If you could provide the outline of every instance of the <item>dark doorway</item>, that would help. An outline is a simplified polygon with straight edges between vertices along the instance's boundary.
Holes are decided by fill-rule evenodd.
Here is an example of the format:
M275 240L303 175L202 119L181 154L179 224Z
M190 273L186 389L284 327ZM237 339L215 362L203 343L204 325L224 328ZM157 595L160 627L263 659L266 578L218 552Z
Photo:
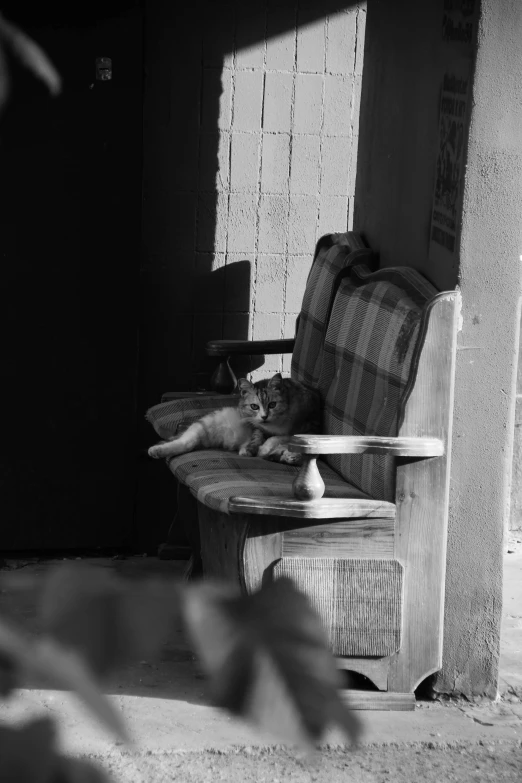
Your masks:
M23 10L22 3L4 4L2 11L44 47L64 78L63 91L58 99L49 98L44 88L19 67L13 67L13 93L0 125L0 235L3 306L2 363L3 432L0 477L2 520L0 550L31 550L122 547L132 543L136 461L137 296L140 240L142 150L142 13L138 2L45 5L45 11ZM95 59L100 56L112 58L113 79L105 82L95 80Z

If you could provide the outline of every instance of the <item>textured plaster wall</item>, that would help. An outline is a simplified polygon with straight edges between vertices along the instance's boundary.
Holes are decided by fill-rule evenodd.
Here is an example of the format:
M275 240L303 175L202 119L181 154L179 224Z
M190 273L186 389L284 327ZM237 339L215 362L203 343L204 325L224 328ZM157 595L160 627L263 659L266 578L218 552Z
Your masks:
M204 345L210 338L275 338L292 335L316 241L324 232L347 230L352 215L365 18L365 10L354 3L275 0L236 2L194 2L179 16L172 3L152 0L147 5L145 60L143 262L142 266L141 393L143 407L157 401L162 391L206 387L214 364L205 357ZM288 367L288 357L267 357L267 363L254 377Z
M502 581L502 545L508 513L521 286L522 218L522 95L520 89L522 70L522 5L516 0L482 0L463 212L459 280L463 295L463 325L459 338L455 414L446 617L448 639L442 687L494 695L498 663Z
M458 340L448 542L443 669L435 685L440 691L495 696L497 684L502 585L502 543L508 512L516 363L518 348L518 302L520 294L522 129L521 77L522 71L522 5L516 0L481 2L460 245L454 258L435 262L429 256L429 232L437 148L440 89L443 74L454 55L441 38L443 0L395 0L370 0L368 8L354 227L367 233L372 245L379 249L384 264L405 263L419 268L440 288L460 287L463 299L462 326Z

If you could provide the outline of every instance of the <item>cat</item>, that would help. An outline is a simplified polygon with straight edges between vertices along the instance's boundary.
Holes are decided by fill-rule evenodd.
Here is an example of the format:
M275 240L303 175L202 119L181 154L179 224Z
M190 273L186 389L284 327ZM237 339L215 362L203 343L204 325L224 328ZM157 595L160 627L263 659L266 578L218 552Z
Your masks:
M302 455L288 451L288 443L292 435L302 433L317 433L320 426L320 399L318 393L289 378L283 378L278 372L272 378L252 383L243 377L237 381L240 395L237 407L223 408L210 413L188 427L184 432L165 442L161 442L149 448L148 455L154 458L166 458L199 449L218 448L238 452L242 456L256 456L295 465L302 464Z

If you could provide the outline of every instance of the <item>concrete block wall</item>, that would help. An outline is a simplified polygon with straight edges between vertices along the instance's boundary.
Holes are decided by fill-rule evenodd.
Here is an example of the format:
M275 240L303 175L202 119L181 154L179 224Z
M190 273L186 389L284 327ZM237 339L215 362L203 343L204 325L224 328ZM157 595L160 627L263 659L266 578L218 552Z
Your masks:
M342 231L351 225L356 161L359 98L365 21L365 7L352 6L345 11L341 2L302 0L196 0L179 15L167 0L148 0L146 14L144 130L144 181L141 354L141 408L154 403L163 391L206 388L214 363L205 357L204 344L212 338L259 339L292 336L317 238L328 231ZM289 370L289 357L276 356L253 374L254 380L276 370ZM256 364L244 364L238 368L243 374Z
M219 109L220 157L214 185L218 194L215 236L202 238L198 225L198 252L218 255L218 263L226 267L246 258L251 263L248 300L241 296L240 309L235 309L233 300L225 295L223 317L224 337L237 336L227 325L235 326L229 316L242 314L248 321L248 338L262 339L292 336L316 241L324 232L346 230L351 224L356 162L359 83L361 78L365 9L356 7L316 18L305 5L283 8L288 17L288 30L273 34L280 23L281 4L261 2L256 6L264 33L259 40L241 47L242 14L236 12L235 45L222 64L204 62L203 83L216 84L218 73L222 82ZM251 373L254 380L276 371L289 372L290 357L269 356L263 367Z

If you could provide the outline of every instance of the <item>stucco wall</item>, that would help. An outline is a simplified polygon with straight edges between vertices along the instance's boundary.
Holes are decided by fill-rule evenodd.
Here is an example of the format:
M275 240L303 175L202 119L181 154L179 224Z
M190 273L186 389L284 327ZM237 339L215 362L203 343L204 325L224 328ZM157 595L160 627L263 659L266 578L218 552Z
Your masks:
M501 608L502 540L508 512L510 462L513 426L515 368L518 348L518 299L520 295L521 206L521 61L522 8L516 0L504 3L488 0L481 3L462 217L462 229L456 252L434 260L429 247L433 192L437 159L439 99L444 72L456 62L458 46L442 41L443 1L370 0L368 8L356 196L355 228L366 232L385 264L405 263L419 268L440 288L460 287L463 299L462 326L458 340L448 542L443 670L435 682L439 691L496 695Z
M204 354L204 345L210 338L271 338L292 335L317 237L328 231L346 230L352 215L365 12L356 5L344 11L340 2L285 1L194 3L179 17L170 3L153 0L147 6L145 65L143 263L142 268L141 391L142 407L156 402L163 391L206 387L213 364ZM281 357L270 357L258 375L288 367Z

